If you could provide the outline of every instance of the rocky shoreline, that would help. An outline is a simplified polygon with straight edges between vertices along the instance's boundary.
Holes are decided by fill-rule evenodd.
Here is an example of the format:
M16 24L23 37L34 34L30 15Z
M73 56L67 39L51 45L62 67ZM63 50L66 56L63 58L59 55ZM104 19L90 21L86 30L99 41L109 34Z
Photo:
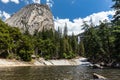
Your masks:
M15 60L4 59L0 59L0 67L15 67L19 66L17 67L22 66L63 66L76 65L80 65L89 64L89 62L84 62L84 63L81 61L85 61L88 59L84 58L70 59L69 60L67 59L53 60L46 60L42 58L40 58L38 59L32 60L31 62L27 62Z
M108 68L120 68L120 62L113 62L115 63L103 64L100 63L92 64L92 68L97 69L97 68L101 69Z

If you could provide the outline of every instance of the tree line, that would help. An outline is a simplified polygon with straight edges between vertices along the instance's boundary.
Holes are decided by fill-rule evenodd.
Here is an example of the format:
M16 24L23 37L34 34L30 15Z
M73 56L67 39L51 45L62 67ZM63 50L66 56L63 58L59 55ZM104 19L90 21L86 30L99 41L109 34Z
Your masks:
M80 44L78 42L78 38L73 33L72 36L68 36L67 33L68 32L67 28L67 24L66 23L65 28L63 32L62 31L59 27L58 30L58 31L51 30L47 30L43 28L44 29L40 32L39 32L36 30L35 30L33 35L29 34L29 32L26 28L26 31L23 33L21 33L19 29L15 27L11 27L6 24L1 20L0 21L0 57L3 58L12 58L25 61L31 61L32 58L31 57L33 54L37 56L35 57L42 57L46 59L59 59L64 58L68 59L75 58L75 57L80 55Z
M83 28L85 31L82 35L83 39L82 37L82 42L84 45L84 47L85 51L84 56L88 57L92 62L97 63L102 62L106 64L113 63L119 63L120 61L120 0L113 0L114 4L115 3L112 7L115 11L116 10L114 17L113 15L113 20L111 22L107 22L106 19L104 22L100 22L100 25L96 26L91 22L91 23L89 26L85 21L84 23Z
M111 22L107 22L106 19L104 22L100 22L100 25L96 26L91 22L91 23L89 26L85 21L83 27L84 31L82 34L75 36L74 33L70 36L68 36L67 31L68 33L67 27L67 23L65 26L63 32L58 26L58 30L57 31L51 30L47 30L43 28L44 29L40 32L39 32L36 30L35 30L33 35L30 35L28 30L26 29L27 30L23 33L21 33L19 29L15 27L11 27L6 24L1 20L0 21L0 57L3 58L12 58L20 60L29 61L31 61L32 57L31 57L33 54L37 56L35 57L42 57L46 59L60 59L64 58L69 59L74 58L78 56L82 56L86 57L91 61L96 63L97 62L111 63L116 62L120 62L120 18L120 0L113 0L115 4L111 7L117 11L113 17L113 19ZM78 38L80 38L80 42L79 40Z

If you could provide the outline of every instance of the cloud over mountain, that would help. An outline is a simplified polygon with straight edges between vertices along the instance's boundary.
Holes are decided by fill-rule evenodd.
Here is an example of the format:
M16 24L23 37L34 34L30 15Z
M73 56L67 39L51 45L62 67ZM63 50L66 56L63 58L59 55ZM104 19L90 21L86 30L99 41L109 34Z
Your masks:
M46 0L46 4L50 7L52 7L54 3L53 0Z
M42 0L31 0L35 3L39 3L40 5L41 1Z
M4 11L0 11L0 18L2 18L4 20L8 19L10 16L10 14Z

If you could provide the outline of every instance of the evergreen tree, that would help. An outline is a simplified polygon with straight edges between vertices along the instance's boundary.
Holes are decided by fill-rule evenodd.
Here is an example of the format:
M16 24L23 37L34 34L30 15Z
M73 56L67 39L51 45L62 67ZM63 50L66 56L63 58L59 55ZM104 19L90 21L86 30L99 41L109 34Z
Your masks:
M72 49L74 54L77 54L78 50L78 45L77 40L74 34L75 33L72 33L71 42Z
M114 21L113 19L114 27L113 25L114 29L113 32L115 36L115 42L114 40L115 48L115 52L116 54L114 58L117 58L119 62L120 58L120 0L114 0L112 1L116 3L111 7L116 10L116 12L114 16Z
M34 51L33 52L34 47L33 49L33 43L32 45L31 40L29 36L23 35L19 44L17 55L19 55L21 59L21 60L26 61L31 61L31 55L32 55Z
M67 37L68 31L67 27L67 23L65 23L65 25L63 35L66 39Z
M101 59L102 57L102 53L104 53L104 51L102 47L102 42L101 44L100 38L97 33L98 32L97 28L93 25L89 25L85 23L84 26L85 31L84 34L83 38L84 36L83 41L85 49L85 56L86 56L93 61L95 61L96 59L96 61Z
M83 41L80 41L79 46L78 52L80 56L86 56L84 55L85 53L84 45Z
M11 53L12 45L11 43L12 39L10 36L9 31L9 26L5 24L5 23L0 20L0 52L2 57L6 57ZM3 54L2 55L2 53L3 53Z
M111 7L116 10L116 12L114 16L112 17L114 18L113 22L118 25L120 25L120 14L119 16L120 12L120 0L112 0L115 4Z
M67 24L65 24L65 28L62 36L62 29L61 31L58 27L58 31L48 30L47 30L43 28L43 30L42 32L38 32L36 29L33 35L30 35L28 29L26 28L24 33L21 33L19 29L14 27L11 27L4 23L5 22L0 21L0 57L4 57L7 58L7 57L11 58L20 59L24 61L31 61L31 55L34 54L37 56L44 57L46 59L50 59L65 58L69 59L75 57L77 52L77 41L75 36L73 35L72 37L67 35ZM27 25L26 23L23 24Z

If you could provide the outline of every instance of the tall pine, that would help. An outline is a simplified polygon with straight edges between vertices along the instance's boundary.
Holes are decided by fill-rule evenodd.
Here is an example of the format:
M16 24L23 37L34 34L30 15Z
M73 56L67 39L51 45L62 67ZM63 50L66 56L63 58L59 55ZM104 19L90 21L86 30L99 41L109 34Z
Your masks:
M115 46L115 52L116 54L114 58L116 59L116 57L119 62L120 58L120 0L114 0L112 1L116 3L111 7L116 10L116 12L113 18L115 19L113 20L114 26L114 30L113 30L115 37L115 42L114 40Z

